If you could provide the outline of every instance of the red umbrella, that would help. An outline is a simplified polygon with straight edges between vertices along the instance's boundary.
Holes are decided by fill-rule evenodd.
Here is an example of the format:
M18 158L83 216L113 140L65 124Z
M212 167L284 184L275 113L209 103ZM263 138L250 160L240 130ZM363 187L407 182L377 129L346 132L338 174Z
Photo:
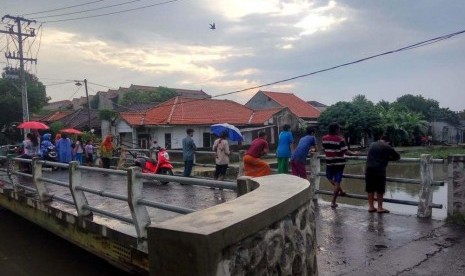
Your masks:
M67 128L69 129L64 129L60 130L60 132L70 134L81 135L82 133L82 132L76 129L72 128Z
M27 121L29 122L24 122L17 126L17 128L26 129L38 129L36 130L43 129L49 129L49 127L45 124L41 122L35 121Z

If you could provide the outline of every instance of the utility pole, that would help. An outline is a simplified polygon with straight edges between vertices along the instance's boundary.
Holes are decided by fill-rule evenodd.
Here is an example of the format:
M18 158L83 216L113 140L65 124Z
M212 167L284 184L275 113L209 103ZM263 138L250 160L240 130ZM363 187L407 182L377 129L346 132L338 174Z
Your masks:
M27 38L31 37L35 37L35 32L33 28L29 33L23 33L22 28L22 23L28 23L27 27L32 23L36 23L36 21L23 18L24 17L17 17L6 15L1 19L4 21L4 19L12 19L16 24L17 30L15 33L13 25L9 27L8 31L0 30L0 33L5 33L11 35L12 37L16 36L18 43L18 52L16 56L13 51L13 55L11 52L5 53L5 57L8 59L14 59L19 60L20 64L19 74L20 84L20 89L22 100L23 118L23 122L29 121L29 116L28 101L26 80L26 76L24 68L24 64L28 61L37 63L37 59L29 58L24 58L23 47L23 41Z
M91 111L89 97L88 92L87 79L85 79L81 82L84 82L86 95L87 100L88 116L88 122L89 132L91 129ZM80 86L81 85L82 85L80 80L75 80L76 85Z

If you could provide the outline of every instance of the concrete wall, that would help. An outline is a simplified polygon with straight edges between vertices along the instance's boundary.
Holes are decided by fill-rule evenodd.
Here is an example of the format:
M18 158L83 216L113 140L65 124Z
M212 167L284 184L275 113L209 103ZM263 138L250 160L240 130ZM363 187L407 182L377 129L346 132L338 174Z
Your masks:
M456 155L448 157L448 209L448 215L451 217L458 217L464 219L465 217L465 155Z
M298 177L286 175L265 176L246 181L247 188L239 182L238 190L242 191L250 188L254 190L231 201L203 210L169 220L148 228L148 240L151 275L258 275L318 275L316 256L316 237L312 198L309 182Z
M262 93L256 93L246 104L246 106L253 109L257 110L262 109L276 108L281 107L280 105L270 98Z

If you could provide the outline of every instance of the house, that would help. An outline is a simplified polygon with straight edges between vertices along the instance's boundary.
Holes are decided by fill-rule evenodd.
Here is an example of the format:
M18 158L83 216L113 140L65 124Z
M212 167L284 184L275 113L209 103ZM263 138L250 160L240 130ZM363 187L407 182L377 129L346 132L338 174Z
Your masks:
M52 111L59 110L66 110L73 109L73 103L69 100L63 100L61 101L51 102L44 106L43 109L46 110Z
M294 114L298 117L307 122L312 123L316 122L321 112L315 107L309 104L292 93L275 92L265 91L258 91L245 105L250 108L256 110L275 108L282 108L287 107Z
M275 143L279 127L284 123L299 124L299 119L289 109L280 107L271 109L253 110L245 106L230 100L220 100L208 98L202 99L187 98L178 96L150 109L145 112L121 112L120 117L109 131L117 136L123 146L147 148L151 140L156 140L160 146L173 149L182 148L182 140L186 135L186 129L190 128L194 129L194 140L198 147L210 148L214 139L210 131L210 126L219 123L229 123L241 129L244 137L244 144L248 144L258 135L258 131L267 131L271 143Z
M83 96L79 98L74 98L71 100L72 104L72 108L73 110L77 110L83 107L87 108L88 106L87 97ZM91 102L94 96L95 95L89 95L89 102Z
M63 123L63 128L75 128L81 130L89 130L89 113L87 108L81 108L77 110L56 111L52 114L41 117L35 119L49 125L56 122L59 122ZM98 111L90 109L90 129L93 129L97 131L101 130L101 123L98 115Z
M321 112L325 111L328 107L328 106L317 101L307 101L307 103L316 108Z
M461 123L459 126L455 126L443 121L434 121L430 123L430 132L432 133L432 137L434 142L442 142L452 144L462 143L465 141L464 137L465 133L465 124Z
M97 93L98 101L98 109L100 110L105 109L116 110L119 108L126 108L118 104L118 101L127 93L131 91L152 91L157 89L158 87L153 86L149 86L137 85L131 84L128 88L122 87L118 89L110 89L106 92L101 91ZM169 88L175 90L178 96L189 98L199 98L197 99L206 98L211 98L211 96L206 93L202 90L191 90L185 89Z

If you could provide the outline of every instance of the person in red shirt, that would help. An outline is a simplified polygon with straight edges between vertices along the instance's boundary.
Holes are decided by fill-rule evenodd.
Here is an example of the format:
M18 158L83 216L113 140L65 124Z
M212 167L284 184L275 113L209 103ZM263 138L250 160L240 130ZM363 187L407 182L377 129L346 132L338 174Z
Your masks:
M252 141L251 145L246 153L244 157L244 174L247 176L256 177L270 175L270 167L267 162L263 161L261 158L261 156L269 152L268 142L266 140L267 137L265 132L259 132L259 137Z

